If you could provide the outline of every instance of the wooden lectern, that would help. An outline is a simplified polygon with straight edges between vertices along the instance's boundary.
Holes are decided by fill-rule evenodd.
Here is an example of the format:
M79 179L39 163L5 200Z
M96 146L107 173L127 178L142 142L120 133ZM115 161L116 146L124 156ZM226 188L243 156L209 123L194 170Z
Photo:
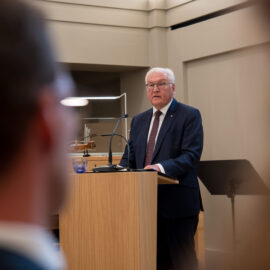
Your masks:
M68 265L70 270L156 270L156 244L157 222L157 184L177 184L177 182L165 177L161 176L156 172L118 172L116 173L96 173L74 174L72 177L72 184L71 197L68 204L60 215L60 244L66 254Z

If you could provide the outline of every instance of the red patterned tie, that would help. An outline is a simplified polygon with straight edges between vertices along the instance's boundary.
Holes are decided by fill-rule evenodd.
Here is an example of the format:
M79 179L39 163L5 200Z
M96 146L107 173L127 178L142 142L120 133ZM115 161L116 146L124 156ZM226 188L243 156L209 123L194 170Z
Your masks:
M153 154L155 145L155 141L159 125L159 118L162 113L161 111L156 111L155 113L155 117L152 128L149 139L147 146L145 160L145 166L150 165L152 161Z

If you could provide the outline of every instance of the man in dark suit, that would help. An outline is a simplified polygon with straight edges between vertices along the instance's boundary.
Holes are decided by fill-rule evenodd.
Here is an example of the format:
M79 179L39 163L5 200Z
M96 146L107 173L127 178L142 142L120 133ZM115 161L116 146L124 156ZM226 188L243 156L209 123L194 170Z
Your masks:
M202 207L199 187L197 177L196 168L199 162L203 146L203 133L202 122L200 112L196 109L178 102L174 99L175 89L174 78L174 74L172 70L165 68L153 68L146 75L146 84L147 94L153 108L135 116L132 120L129 143L130 145L130 167L136 169L151 169L165 173L178 179L180 185L160 185L158 189L158 205L157 270L192 270L197 268L197 260L194 247L194 235L196 231L198 222L198 215ZM120 165L127 167L127 148L121 160Z
M1 129L0 136L0 270L60 270L65 269L65 261L61 253L56 247L54 237L48 232L50 215L57 212L65 197L67 186L67 146L73 136L74 115L71 111L60 104L60 100L72 94L72 83L67 74L59 71L59 68L54 59L43 17L37 10L18 0L0 0L0 7L0 124Z

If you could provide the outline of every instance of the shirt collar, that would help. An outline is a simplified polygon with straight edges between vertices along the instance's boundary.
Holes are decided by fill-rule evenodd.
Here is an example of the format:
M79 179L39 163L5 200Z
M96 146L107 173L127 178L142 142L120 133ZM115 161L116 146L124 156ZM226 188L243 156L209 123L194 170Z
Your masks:
M170 102L165 106L161 109L159 110L163 113L161 114L165 116L173 100L173 97ZM157 110L158 111L154 106L153 108L153 116Z
M16 252L25 256L39 265L49 270L61 270L66 269L66 265L64 257L62 253L56 246L56 241L51 233L40 227L36 225L32 225L24 223L6 222L0 222L0 247L9 250Z

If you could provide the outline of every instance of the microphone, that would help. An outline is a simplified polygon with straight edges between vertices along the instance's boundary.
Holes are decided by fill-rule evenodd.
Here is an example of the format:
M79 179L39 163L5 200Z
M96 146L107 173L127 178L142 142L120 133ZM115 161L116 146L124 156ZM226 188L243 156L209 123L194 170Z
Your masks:
M121 116L118 120L116 125L111 135L109 147L109 151L108 160L109 165L112 165L112 141L118 127L122 119L124 119L128 117L128 114L124 114L126 115Z
M122 138L125 142L127 147L128 156L127 165L127 169L130 170L130 146L126 137L120 134L115 133L114 136L118 136ZM112 136L112 134L101 134L101 136Z
M122 119L124 119L128 117L128 114L124 114L126 115L121 116L118 120L112 133L113 134L105 134L101 136L111 136L110 141L108 155L108 165L97 167L93 168L93 171L96 172L110 172L119 170L119 166L118 168L117 165L112 164L112 142L114 135L115 137L116 131ZM120 138L122 136L121 134ZM122 169L121 167L120 169Z

